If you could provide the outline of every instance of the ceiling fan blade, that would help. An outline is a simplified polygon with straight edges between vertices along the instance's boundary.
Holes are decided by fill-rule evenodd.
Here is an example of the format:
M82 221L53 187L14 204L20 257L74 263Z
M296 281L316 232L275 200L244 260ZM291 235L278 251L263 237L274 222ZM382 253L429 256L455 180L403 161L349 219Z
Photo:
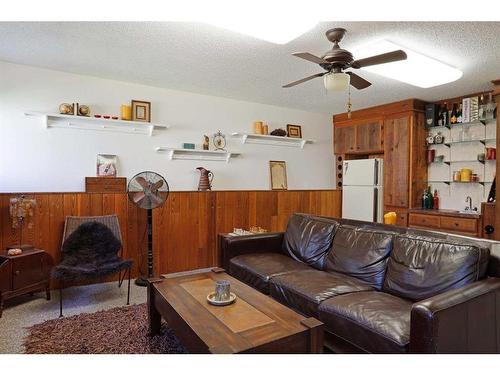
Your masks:
M315 78L323 76L327 72L325 72L321 73L315 74L305 78L289 83L281 87L285 88L288 88L299 84L310 80Z
M407 59L407 55L404 51L400 50L390 52L370 57L354 61L351 65L351 67L357 69L369 66L387 63L403 60Z
M359 90L364 89L372 85L371 84L371 83L358 75L352 72L345 72L350 75L350 84L354 87Z
M135 202L133 203L138 203L140 201L145 197L145 193L143 192L137 192L133 195L132 200Z
M330 62L314 55L310 53L306 52L300 52L296 53L293 53L292 55L309 61L318 64L330 64Z
M149 183L146 180L146 179L141 176L136 177L135 179L143 188L147 188L149 187Z

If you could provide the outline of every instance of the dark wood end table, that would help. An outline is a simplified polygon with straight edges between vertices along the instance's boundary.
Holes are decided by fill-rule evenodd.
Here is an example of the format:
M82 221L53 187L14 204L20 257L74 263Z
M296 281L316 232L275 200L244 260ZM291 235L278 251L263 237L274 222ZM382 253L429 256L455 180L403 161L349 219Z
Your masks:
M44 250L38 249L31 249L29 250L24 250L22 254L13 256L7 254L7 251L0 251L0 317L2 316L3 306L5 300L28 293L32 293L45 290L47 300L50 300L50 271L53 265L53 260Z

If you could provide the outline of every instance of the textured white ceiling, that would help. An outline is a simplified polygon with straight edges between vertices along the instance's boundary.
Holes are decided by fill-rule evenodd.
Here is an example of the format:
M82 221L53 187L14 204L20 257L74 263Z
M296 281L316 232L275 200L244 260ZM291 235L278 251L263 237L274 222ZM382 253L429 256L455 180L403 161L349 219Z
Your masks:
M318 66L292 56L291 52L306 51L320 55L332 47L323 34L330 27L345 27L349 32L340 46L351 50L371 41L384 38L447 63L462 70L464 74L459 81L429 89L421 89L367 72L358 73L372 82L372 86L362 91L352 90L353 108L357 109L413 97L429 101L489 89L491 80L500 78L500 44L497 39L500 34L500 22L330 22L320 23L312 30L286 45L276 45L204 24L171 22L154 23L148 22L53 22L32 22L18 23L0 22L0 60L75 73L224 97L327 113L345 112L346 94L325 93L321 78L287 89L281 89L282 84L322 71Z

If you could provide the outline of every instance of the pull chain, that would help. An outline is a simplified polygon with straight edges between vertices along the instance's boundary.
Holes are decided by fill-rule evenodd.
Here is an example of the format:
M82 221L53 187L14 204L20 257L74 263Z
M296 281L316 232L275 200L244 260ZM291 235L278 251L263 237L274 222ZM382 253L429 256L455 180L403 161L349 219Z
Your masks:
M351 119L352 115L351 111L352 111L351 94L351 89L349 84L348 91L348 96L347 109L348 119Z

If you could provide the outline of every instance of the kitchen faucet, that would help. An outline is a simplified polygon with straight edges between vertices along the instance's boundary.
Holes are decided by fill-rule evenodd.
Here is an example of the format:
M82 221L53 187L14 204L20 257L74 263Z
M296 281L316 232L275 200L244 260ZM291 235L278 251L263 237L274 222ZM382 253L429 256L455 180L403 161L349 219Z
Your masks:
M466 205L465 210L468 211L477 211L477 207L476 206L473 210L472 201L472 200L471 196L467 196L465 201L467 205L468 202L468 208Z

